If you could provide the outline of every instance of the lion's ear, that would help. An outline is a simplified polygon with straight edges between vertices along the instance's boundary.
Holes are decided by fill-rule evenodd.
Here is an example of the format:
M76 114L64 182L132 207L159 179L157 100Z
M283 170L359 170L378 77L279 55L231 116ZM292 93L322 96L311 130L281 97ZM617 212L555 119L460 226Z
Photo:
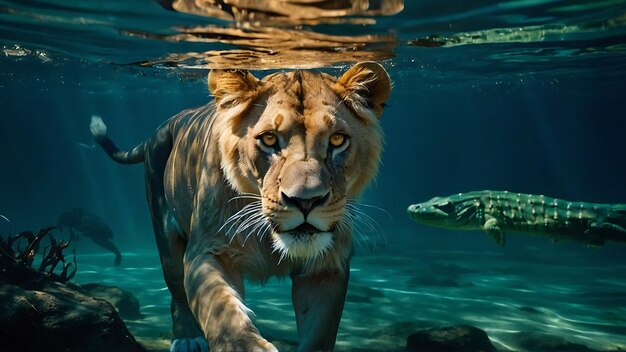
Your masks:
M364 114L363 108L370 108L378 118L382 115L384 103L389 97L391 89L391 81L389 76L385 69L379 64L375 62L362 62L354 65L338 79L336 89L340 96L360 115Z
M211 70L208 76L208 85L210 93L215 97L217 107L220 109L225 109L233 107L243 102L248 102L255 98L258 94L259 89L259 80L247 71L241 70Z

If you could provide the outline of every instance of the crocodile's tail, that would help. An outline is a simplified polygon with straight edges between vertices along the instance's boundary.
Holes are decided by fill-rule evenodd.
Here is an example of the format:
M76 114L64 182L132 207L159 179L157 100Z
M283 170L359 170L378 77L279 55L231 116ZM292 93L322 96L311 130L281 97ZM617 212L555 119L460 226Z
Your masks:
M617 242L626 243L626 204L616 204L611 206L610 210L607 215L602 218L596 225L600 231L599 231L605 239Z
M90 130L94 139L114 161L124 164L134 164L143 162L145 158L145 148L146 142L144 142L129 151L123 151L116 147L112 140L107 136L107 126L99 116L92 115L90 126Z
M612 205L608 216L607 216L611 221L611 222L624 227L626 228L626 204L615 204L613 205Z

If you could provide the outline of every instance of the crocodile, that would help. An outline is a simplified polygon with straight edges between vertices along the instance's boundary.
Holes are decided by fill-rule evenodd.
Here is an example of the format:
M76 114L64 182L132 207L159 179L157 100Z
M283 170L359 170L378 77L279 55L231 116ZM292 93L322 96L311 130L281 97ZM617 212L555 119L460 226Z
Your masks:
M626 243L626 204L604 204L584 202L575 202L539 195L487 190L455 194L447 197L436 197L426 202L410 205L408 211L412 218L419 223L444 228L459 230L482 230L489 234L500 246L505 244L504 232L524 233L548 237L555 242L566 240L582 242L592 246L600 246L609 241Z

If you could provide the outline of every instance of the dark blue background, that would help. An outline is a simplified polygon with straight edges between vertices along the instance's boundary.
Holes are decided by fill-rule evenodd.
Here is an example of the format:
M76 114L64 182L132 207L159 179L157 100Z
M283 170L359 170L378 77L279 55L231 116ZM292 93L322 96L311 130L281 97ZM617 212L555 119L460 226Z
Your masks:
M512 51L510 46L495 45L478 48L472 46L453 48L398 48L398 58L384 62L394 82L394 89L382 121L386 135L386 145L380 174L364 196L363 202L383 209L390 214L366 206L362 209L375 219L382 230L368 241L382 245L384 236L389 247L433 246L447 248L494 245L486 235L433 229L413 223L406 214L406 206L433 197L474 190L488 189L541 194L570 200L606 203L626 203L624 168L626 157L623 74L617 71L612 79L606 69L622 61L614 57L580 68L581 61L515 64L512 72L506 72L506 65L492 58L495 54ZM109 133L121 148L130 148L145 140L160 123L182 109L203 104L210 98L206 88L206 70L175 71L165 74L157 70L115 66L59 57L47 64L29 56L23 59L2 58L2 69L11 72L11 81L0 83L0 213L11 219L11 224L0 220L0 233L15 232L50 225L63 210L81 206L102 217L111 225L123 250L131 250L141 245L153 246L150 220L145 200L142 165L127 166L114 163L100 150L80 147L78 143L92 144L87 125L92 114L102 115L109 127ZM529 243L544 246L548 250L588 250L584 245L551 246L548 240L515 235L510 237L513 249ZM611 244L603 254L624 249ZM329 73L340 74L343 69L332 69ZM266 73L254 72L259 78Z

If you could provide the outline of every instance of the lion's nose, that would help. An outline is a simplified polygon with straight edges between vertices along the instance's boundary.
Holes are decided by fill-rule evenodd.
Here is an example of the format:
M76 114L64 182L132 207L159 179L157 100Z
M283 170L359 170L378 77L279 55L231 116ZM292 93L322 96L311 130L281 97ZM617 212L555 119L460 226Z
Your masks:
M303 214L305 219L306 219L309 213L316 207L321 205L325 203L329 197L330 191L323 196L318 196L310 198L305 199L296 197L288 197L285 193L281 192L282 201L289 206L294 206L300 210Z

